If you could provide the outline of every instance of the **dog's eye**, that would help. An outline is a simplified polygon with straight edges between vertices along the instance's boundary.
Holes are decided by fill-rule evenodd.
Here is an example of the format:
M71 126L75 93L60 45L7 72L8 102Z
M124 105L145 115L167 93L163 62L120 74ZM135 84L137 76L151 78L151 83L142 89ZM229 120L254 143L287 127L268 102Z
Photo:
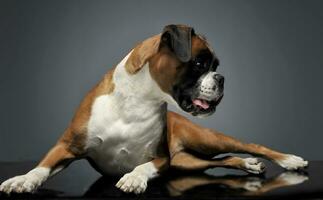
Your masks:
M198 71L204 71L207 67L207 63L201 59L198 58L193 61L194 69Z
M203 62L203 60L201 58L197 57L193 62L195 66L202 66Z

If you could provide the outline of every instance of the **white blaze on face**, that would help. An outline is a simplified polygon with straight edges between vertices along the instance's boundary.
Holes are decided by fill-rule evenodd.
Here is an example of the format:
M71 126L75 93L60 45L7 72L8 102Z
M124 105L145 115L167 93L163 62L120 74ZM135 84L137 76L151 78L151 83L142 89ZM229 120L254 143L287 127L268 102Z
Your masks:
M199 93L198 97L192 100L193 104L205 110L207 110L210 106L210 101L212 101L217 97L216 82L214 78L214 76L218 73L214 72L208 72L208 73L200 78L199 83Z
M213 100L215 99L217 94L215 89L216 85L216 83L214 77L217 73L215 72L209 72L203 77L202 78L200 86L200 93L199 98L209 101Z

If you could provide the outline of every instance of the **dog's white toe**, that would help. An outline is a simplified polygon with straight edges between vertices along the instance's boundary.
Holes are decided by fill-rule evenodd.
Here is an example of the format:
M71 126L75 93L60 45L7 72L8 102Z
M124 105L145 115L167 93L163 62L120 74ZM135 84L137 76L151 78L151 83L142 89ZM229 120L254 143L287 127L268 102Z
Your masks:
M125 174L118 182L116 185L118 188L127 193L133 192L137 194L143 193L146 190L147 186L147 182L148 178L144 175L139 172L133 171L133 172Z
M277 178L284 181L285 182L289 185L294 185L302 183L308 180L309 178L305 175L300 174L295 172L286 172L282 174Z
M255 174L259 174L264 172L265 171L265 167L264 163L260 162L257 158L245 158L244 160L243 158L244 164L244 169L248 172Z
M307 166L308 166L308 161L306 161L302 158L301 157L289 154L286 154L285 158L284 158L280 160L276 160L277 164L278 164L282 167L288 170L295 170L299 169L304 168Z
M13 193L25 193L32 192L38 187L41 185L41 180L32 177L28 175L20 175L22 176L17 176L9 179L1 184L0 189L1 192L4 192L8 194Z

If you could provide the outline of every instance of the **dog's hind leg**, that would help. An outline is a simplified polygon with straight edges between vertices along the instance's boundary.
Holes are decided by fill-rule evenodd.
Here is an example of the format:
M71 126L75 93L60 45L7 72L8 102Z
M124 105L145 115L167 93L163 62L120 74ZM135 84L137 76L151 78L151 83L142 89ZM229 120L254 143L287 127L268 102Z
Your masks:
M214 156L221 153L245 153L253 155L258 156L271 160L275 162L281 166L289 170L294 170L305 167L307 166L308 162L303 160L302 158L294 155L281 153L260 145L254 144L249 144L243 143L238 140L213 130L207 129L194 124L185 118L177 114L172 112L168 112L167 123L168 137L170 153L173 154L184 149L190 149L197 152L205 155Z
M58 142L47 154L41 162L33 169L24 175L16 176L7 180L2 183L0 187L0 191L8 194L13 192L16 193L32 192L36 190L39 186L51 176L62 170L64 168L70 163L75 160L77 156L69 150L69 148L67 144L63 142Z
M180 151L173 155L171 159L170 164L171 167L183 170L203 170L208 168L221 167L237 169L240 169L245 171L249 173L258 174L263 173L265 168L264 163L260 162L255 158L244 158L229 156L222 158L207 160L202 159L190 153L188 153L184 151Z

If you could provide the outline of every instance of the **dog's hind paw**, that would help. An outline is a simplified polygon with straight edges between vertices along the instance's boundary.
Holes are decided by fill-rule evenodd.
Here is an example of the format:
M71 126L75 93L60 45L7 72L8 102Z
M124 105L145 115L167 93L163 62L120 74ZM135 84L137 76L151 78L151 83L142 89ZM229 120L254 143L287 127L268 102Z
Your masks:
M276 160L276 163L282 167L288 170L296 170L304 168L308 166L308 161L306 161L302 158L301 157L290 154L286 154L285 157L279 160Z

